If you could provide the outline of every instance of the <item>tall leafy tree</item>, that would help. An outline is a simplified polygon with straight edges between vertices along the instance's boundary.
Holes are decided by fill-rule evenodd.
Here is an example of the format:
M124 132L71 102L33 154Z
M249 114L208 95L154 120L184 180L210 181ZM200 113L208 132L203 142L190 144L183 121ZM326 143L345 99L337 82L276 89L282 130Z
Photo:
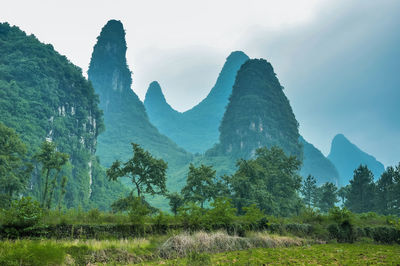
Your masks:
M44 141L41 146L40 151L34 155L34 159L41 165L41 176L40 183L41 199L40 197L41 206L50 209L56 187L58 182L61 182L62 189L60 197L65 194L64 190L66 183L66 177L62 177L60 181L60 176L59 176L63 166L68 162L69 156L68 154L57 151L55 142Z
M316 185L316 180L314 176L310 175L309 174L305 180L303 180L303 184L301 190L300 190L303 196L303 200L307 207L310 208L314 205L314 199L316 195L317 186Z
M287 216L298 211L300 207L300 200L298 193L301 186L301 178L298 173L301 163L295 156L287 156L282 149L275 147L269 149L265 147L256 150L256 159L244 160L238 160L238 170L232 177L230 181L230 186L232 190L233 201L240 214L243 208L255 204L262 210L269 214Z
M361 165L354 171L354 175L352 180L350 180L350 185L345 205L350 210L357 213L368 212L374 210L375 190L375 185L373 182L373 175L366 165Z
M216 193L216 171L212 169L212 166L207 166L202 164L200 167L196 167L191 163L189 167L189 172L187 177L187 181L186 185L182 189L182 194L186 202L190 202L199 203L202 209L203 208L205 203L215 197Z
M116 180L121 177L129 177L136 189L137 197L142 197L143 192L144 193L152 195L158 194L163 195L167 192L166 183L166 177L167 163L160 159L155 158L147 151L146 151L137 144L131 143L133 151L133 157L123 164L118 160L114 162L110 168L106 172L110 180Z
M18 194L23 192L25 189L29 180L32 169L32 165L26 162L26 154L27 150L25 144L20 139L16 132L12 129L7 127L0 122L0 207L9 207L12 201Z
M337 186L330 182L326 182L322 186L318 188L319 191L318 196L319 194L318 202L318 206L322 212L327 212L332 208L333 208L338 201L337 194Z

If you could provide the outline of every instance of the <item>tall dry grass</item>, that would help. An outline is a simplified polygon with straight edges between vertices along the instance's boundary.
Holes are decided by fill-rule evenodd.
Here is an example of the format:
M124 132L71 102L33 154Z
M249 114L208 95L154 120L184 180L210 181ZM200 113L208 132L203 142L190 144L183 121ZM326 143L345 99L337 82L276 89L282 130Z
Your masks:
M170 237L159 249L159 257L167 259L180 257L184 257L194 252L197 253L214 253L232 251L261 247L269 248L278 247L298 246L310 244L316 242L299 238L279 236L277 235L271 235L265 232L259 232L251 234L247 237L231 236L222 231L210 233L200 231L194 234L184 233Z

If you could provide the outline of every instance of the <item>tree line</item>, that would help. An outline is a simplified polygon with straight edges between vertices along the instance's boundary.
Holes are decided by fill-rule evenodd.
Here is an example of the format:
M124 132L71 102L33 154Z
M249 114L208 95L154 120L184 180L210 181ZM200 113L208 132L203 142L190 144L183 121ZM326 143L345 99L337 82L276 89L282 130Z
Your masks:
M361 165L354 170L354 174L349 184L339 189L332 183L327 183L317 188L316 181L313 176L308 176L304 181L301 191L303 195L305 204L310 208L318 208L325 212L334 207L336 203L340 201L343 206L356 213L375 212L385 215L400 215L400 163L396 167L389 166L382 174L378 180L374 183L374 177L372 173L366 165Z
M169 193L166 188L166 175L167 165L163 160L153 158L151 154L143 149L137 144L132 143L133 157L125 163L117 161L106 171L110 180L116 180L121 177L129 177L132 181L134 188L129 197L116 201L111 208L115 211L123 211L131 208L133 201L138 209L140 204L152 208L144 199L144 195L165 195L169 201L170 209L173 214L198 207L203 210L216 204L220 204L224 200L229 202L229 206L233 207L238 215L243 215L249 206L254 207L268 215L283 216L299 215L303 208L318 210L326 213L339 204L355 213L374 212L387 215L391 214L400 215L398 204L400 200L400 164L395 167L388 167L377 182L373 182L373 175L367 166L361 165L355 170L353 178L348 185L339 189L335 184L328 182L318 187L315 177L310 175L303 180L298 174L302 163L294 156L287 156L282 149L277 147L257 149L254 158L247 160L241 159L237 161L237 171L231 176L226 175L217 177L216 172L211 166L190 164L185 185L180 191Z
M277 147L256 149L254 158L247 160L241 159L237 161L237 170L234 174L217 177L216 172L211 166L190 164L185 184L180 191L168 192L166 182L167 163L154 157L137 144L132 143L133 156L126 162L115 161L106 172L108 179L114 181L127 176L133 184L133 189L128 197L119 199L111 205L112 211L130 211L138 217L155 209L145 199L145 195L164 195L169 201L171 212L175 214L196 206L203 210L216 204L229 203L238 215L244 214L249 207L256 208L267 215L284 216L298 215L304 208L317 209L325 213L340 203L353 212L360 213L373 211L385 215L400 215L400 166L388 167L376 183L373 176L367 166L361 165L355 170L353 178L348 185L340 188L330 182L317 187L315 178L310 175L303 180L299 174L301 163L296 157L286 155L283 150ZM35 170L40 193L35 196L43 209L61 208L66 189L67 178L61 170L68 164L69 155L58 151L54 142L44 141L32 158L27 158L27 148L14 131L0 123L0 195L2 208L9 208L13 200L25 194L31 180L31 174Z

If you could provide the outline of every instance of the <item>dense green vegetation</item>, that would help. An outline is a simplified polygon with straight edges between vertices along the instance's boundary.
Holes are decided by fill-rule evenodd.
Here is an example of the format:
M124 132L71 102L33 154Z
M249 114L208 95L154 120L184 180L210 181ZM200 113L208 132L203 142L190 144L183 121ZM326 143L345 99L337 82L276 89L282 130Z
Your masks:
M250 58L241 51L235 51L228 56L215 84L208 95L198 104L189 110L182 113L178 112L171 107L166 101L159 84L156 82L151 83L148 89L144 103L151 122L164 134L186 150L193 153L203 153L214 145L218 141L219 133L218 129L230 96L237 72L242 64Z
M349 244L304 245L299 239L281 238L272 236L271 239L278 243L274 246L261 247L211 254L203 252L189 252L184 258L168 259L159 254L158 249L161 241L155 237L148 239L116 240L96 241L91 240L67 241L56 241L52 240L38 241L22 240L14 242L9 241L0 243L0 251L3 255L0 259L0 263L4 265L59 265L63 264L70 265L102 264L145 265L240 265L280 265L284 264L321 265L335 264L344 265L362 264L368 265L373 264L394 265L400 260L399 245L381 245L369 243ZM214 246L218 248L223 246Z
M99 95L100 101L99 107L104 111L104 119L106 126L106 131L98 137L97 154L100 158L102 164L108 167L117 159L123 161L127 160L131 156L130 143L132 142L137 143L157 157L166 161L171 169L185 164L191 159L191 155L179 147L165 136L160 134L158 131L149 121L143 104L132 90L131 85L132 81L131 74L126 62L126 49L125 32L120 21L110 20L103 28L93 50L91 61L88 73L89 79L92 83L95 90Z
M28 36L17 27L12 27L6 23L0 23L0 122L16 131L26 146L26 157L35 167L29 181L13 185L23 188L19 193L36 197L39 195L41 165L33 162L33 155L37 153L42 143L46 140L54 142L60 151L69 155L69 160L59 175L68 177L64 199L64 206L68 208L81 206L85 208L92 206L105 207L110 204L112 199L125 190L119 185L106 182L105 175L94 155L96 148L96 138L104 129L102 113L98 108L98 98L94 93L93 87L82 75L81 69L70 63L66 57L57 53L51 45L46 45L40 42L32 35ZM13 179L8 169L9 183ZM17 146L15 152L23 152ZM61 187L60 185L57 189L57 194Z
M253 59L245 62L241 67L237 74L236 78L228 104L220 126L220 131L219 144L207 152L209 156L222 154L232 156L235 158L249 158L254 156L256 148L278 146L288 154L295 155L302 161L302 148L299 142L298 124L287 99L270 63L262 59Z
M0 122L0 208L9 207L12 201L16 198L19 193L23 192L29 182L32 165L26 162L26 155L27 151L26 146L15 132L15 131L7 127Z

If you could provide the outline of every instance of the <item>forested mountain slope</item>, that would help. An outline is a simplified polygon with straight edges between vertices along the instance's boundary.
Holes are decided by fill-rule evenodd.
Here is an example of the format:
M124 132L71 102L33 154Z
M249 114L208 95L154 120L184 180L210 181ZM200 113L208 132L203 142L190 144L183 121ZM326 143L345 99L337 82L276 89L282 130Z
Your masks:
M104 112L104 120L106 127L105 132L98 138L98 145L97 154L105 166L110 166L112 162L118 159L125 161L132 156L132 148L130 144L132 142L139 144L145 149L150 151L155 156L161 158L168 162L170 169L187 162L191 159L191 155L177 145L167 137L159 133L157 129L150 123L143 104L131 88L132 81L131 74L126 61L126 52L127 48L125 38L125 32L121 21L110 20L102 29L93 50L92 56L88 73L89 78L100 98L100 107Z
M62 172L68 178L64 203L68 207L76 207L80 206L86 208L90 206L105 208L115 199L116 195L124 191L118 183L111 184L107 181L104 173L95 157L97 136L103 131L104 127L102 113L98 107L98 98L91 85L82 75L82 71L53 49L52 45L42 43L33 35L28 36L17 27L12 27L6 23L0 23L0 122L14 129L28 146L28 154L30 158L38 151L39 147L46 139L55 143L60 151L69 154L70 158L69 162ZM38 197L40 169L36 165L27 194Z
M279 146L288 154L297 156L302 161L302 148L299 140L298 124L288 101L270 63L263 59L252 59L247 61L241 67L237 74L235 82L220 128L219 144L207 152L208 155L219 155L223 154L237 158L249 158L253 157L257 148L268 146L266 147Z

